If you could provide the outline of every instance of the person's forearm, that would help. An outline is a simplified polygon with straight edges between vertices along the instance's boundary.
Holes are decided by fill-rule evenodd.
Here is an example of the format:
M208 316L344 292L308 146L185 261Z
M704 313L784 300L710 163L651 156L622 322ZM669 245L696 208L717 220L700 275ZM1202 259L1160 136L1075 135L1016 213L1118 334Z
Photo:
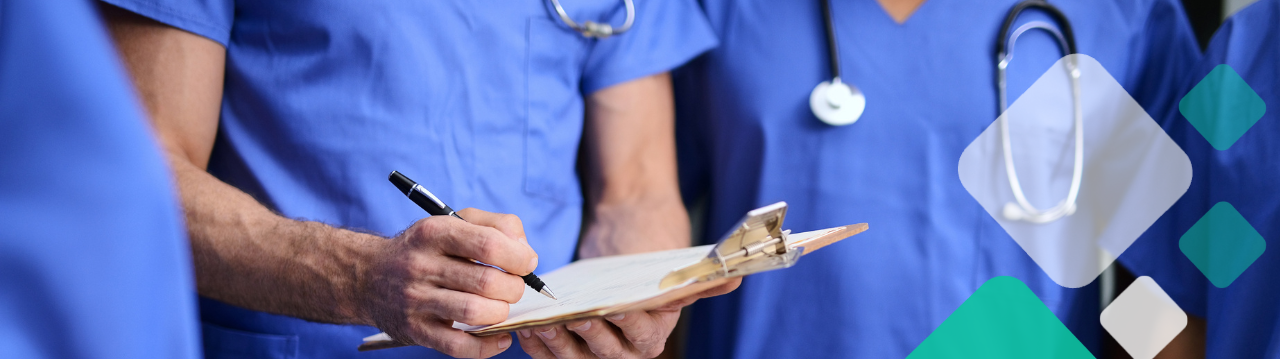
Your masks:
M170 155L170 162L178 182L193 253L198 291L203 296L249 309L293 316L313 321L331 323L371 324L371 320L360 304L363 281L362 274L379 246L385 245L385 240L377 236L339 229L319 223L291 220L273 213L244 192L224 183L181 157Z
M162 146L178 184L191 242L198 290L201 295L245 308L333 323L373 323L360 303L361 276L374 250L387 242L375 236L342 230L317 223L290 220L273 213L250 196L208 174L204 169L211 154L219 118L226 49L214 41L186 32L107 4L100 4L100 8Z
M674 134L674 103L668 74L659 74L606 88L592 95L587 102L587 123L584 144L587 149L587 200L590 204L587 225L580 254L585 257L646 252L686 247L690 245L689 221L678 188Z

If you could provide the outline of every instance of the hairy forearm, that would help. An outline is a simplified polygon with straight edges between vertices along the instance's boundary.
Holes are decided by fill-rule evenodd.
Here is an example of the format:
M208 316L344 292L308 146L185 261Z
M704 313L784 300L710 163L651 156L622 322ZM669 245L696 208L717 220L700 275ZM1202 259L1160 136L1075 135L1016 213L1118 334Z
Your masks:
M212 151L219 117L226 50L219 43L106 4L99 4L113 38L149 115L158 139L167 154L178 185L192 247L198 291L203 296L246 308L331 323L372 323L358 296L369 257L388 241L375 236L337 229L318 223L291 220L273 213L250 196L208 174L204 169Z
M192 247L198 291L203 296L245 308L297 317L317 322L371 324L372 320L359 303L367 267L379 247L387 241L377 236L339 229L320 223L291 220L273 213L244 192L224 183L181 157L170 155L170 161L178 182Z

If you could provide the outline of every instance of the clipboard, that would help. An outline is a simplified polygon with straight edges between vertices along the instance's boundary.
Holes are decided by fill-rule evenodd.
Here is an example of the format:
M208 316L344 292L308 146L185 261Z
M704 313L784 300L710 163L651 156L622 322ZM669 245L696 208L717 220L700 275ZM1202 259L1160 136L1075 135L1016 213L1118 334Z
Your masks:
M507 320L493 325L477 326L455 323L454 327L474 335L485 336L638 310L650 310L723 284L730 278L791 267L803 256L836 242L867 230L869 224L863 223L793 234L782 228L788 206L784 201L749 211L717 244L666 251L586 259L568 265L539 277L549 282L555 280L562 301L552 301L527 291L520 301L512 306ZM365 351L413 345L396 341L384 333L365 338L358 350ZM615 288L625 288L614 291L591 288L591 284L573 280L591 274L602 276ZM587 286L581 293L573 293L575 285Z

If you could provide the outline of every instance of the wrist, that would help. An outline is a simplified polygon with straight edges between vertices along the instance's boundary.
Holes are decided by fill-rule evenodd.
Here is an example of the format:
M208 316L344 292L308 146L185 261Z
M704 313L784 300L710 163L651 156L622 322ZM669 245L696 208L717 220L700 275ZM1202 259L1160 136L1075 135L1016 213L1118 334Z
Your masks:
M683 205L677 200L654 199L654 200L604 204L594 207L579 252L580 257L585 258L614 255L650 252L688 247L690 243L690 234L688 214Z
M355 241L352 252L354 256L350 273L352 285L347 296L348 300L344 301L343 308L340 308L341 312L350 318L352 324L376 326L375 312L376 312L375 304L379 303L375 280L379 277L376 272L379 267L376 262L380 259L379 254L385 252L391 243L388 239L377 236L360 233L356 233Z

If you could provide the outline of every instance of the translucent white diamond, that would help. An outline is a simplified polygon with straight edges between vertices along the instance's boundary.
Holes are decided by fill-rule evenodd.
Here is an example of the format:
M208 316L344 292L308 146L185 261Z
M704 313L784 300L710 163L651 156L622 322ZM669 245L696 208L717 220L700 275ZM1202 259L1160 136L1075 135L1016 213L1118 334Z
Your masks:
M1135 359L1150 359L1156 355L1186 327L1188 317L1180 308L1159 286L1152 278L1144 276L1137 279L1106 308L1101 313L1100 321L1105 330Z
M1074 213L1051 222L1042 224L1010 219L1003 213L1007 204L1016 202L1006 171L999 120L995 121L965 149L959 160L959 176L964 187L1052 280L1065 287L1075 288L1089 284L1126 249L1188 189L1192 174L1189 158L1108 72L1091 56L1078 54L1065 56L1046 72L1000 116L1008 119L1012 153L1017 175L1028 202L1041 211L1054 207L1067 197L1074 168L1074 125L1072 91L1067 69L1068 61L1076 61L1079 70L1084 146L1082 179Z

